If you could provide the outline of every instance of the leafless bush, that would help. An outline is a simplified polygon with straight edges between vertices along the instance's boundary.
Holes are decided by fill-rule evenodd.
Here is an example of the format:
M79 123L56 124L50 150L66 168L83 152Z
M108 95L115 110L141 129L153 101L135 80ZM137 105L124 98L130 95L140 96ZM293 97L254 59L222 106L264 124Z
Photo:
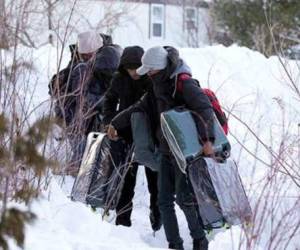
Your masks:
M294 249L298 247L298 240L300 233L300 218L299 214L300 202L299 190L300 186L299 163L299 133L297 133L298 125L297 119L299 119L297 106L293 106L295 110L292 110L290 104L281 98L277 97L273 99L272 111L276 116L276 120L268 121L262 116L257 116L256 106L261 105L257 99L254 105L252 115L248 114L247 119L241 117L237 109L237 103L227 110L230 114L230 119L238 121L240 127L244 127L244 134L232 132L231 134L235 142L239 144L240 151L236 158L241 171L246 172L248 177L246 185L253 211L253 219L251 225L244 225L240 236L239 249ZM289 91L289 95L294 96L295 104L299 103L299 74L295 73L296 68L289 67L289 63L282 58L278 57L280 67L283 72L282 78L286 80L282 83L282 87ZM244 168L250 169L247 172ZM266 135L269 130L269 136Z
M253 165L246 166L258 172L260 168L256 166L256 162L264 163L266 168L262 176L258 179L253 171L252 178L250 186L248 190L252 201L252 207L254 216L252 226L243 228L243 234L246 239L246 243L247 249L256 249L262 246L266 249L286 249L293 246L299 233L300 219L298 215L300 198L297 194L298 185L300 179L297 172L298 164L293 160L291 161L290 149L295 147L295 138L291 138L289 134L289 126L283 130L281 135L270 130L270 143L268 147L265 147L265 142L261 142L258 136L259 132L251 130L250 133L255 137L257 142L254 151L250 149L243 143L239 142L244 150L243 154L251 154L253 157ZM263 150L269 155L269 162L266 162L258 157L256 153ZM240 161L240 166L244 167ZM244 249L241 244L240 249Z
M3 1L5 16L5 22L1 24L1 31L3 26L7 32L5 34L8 42L6 48L0 50L0 77L1 81L0 90L0 162L0 205L1 209L0 228L0 247L4 249L8 249L8 245L6 241L6 237L13 237L21 248L24 242L24 227L26 223L32 221L35 216L28 210L22 211L12 206L12 202L21 202L27 205L31 203L39 194L46 182L47 178L46 174L49 167L53 164L45 155L45 150L49 133L51 129L52 120L48 115L48 110L39 108L43 105L41 103L36 106L36 88L39 82L36 72L32 50L25 47L35 47L31 44L29 37L26 40L26 26L30 17L32 2L28 1Z

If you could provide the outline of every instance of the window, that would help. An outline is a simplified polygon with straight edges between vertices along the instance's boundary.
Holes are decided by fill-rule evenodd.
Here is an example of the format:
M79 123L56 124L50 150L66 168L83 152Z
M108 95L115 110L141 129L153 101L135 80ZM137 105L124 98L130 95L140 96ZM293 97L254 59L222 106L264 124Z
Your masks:
M187 31L196 30L197 30L197 9L193 7L189 7L185 8L185 27Z
M164 32L165 14L165 6L162 4L151 4L150 19L150 37L157 38L161 38L164 36Z

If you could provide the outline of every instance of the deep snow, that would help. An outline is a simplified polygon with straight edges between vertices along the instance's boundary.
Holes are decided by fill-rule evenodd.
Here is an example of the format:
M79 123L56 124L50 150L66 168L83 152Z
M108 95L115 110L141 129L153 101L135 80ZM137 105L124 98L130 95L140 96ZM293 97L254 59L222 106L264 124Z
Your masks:
M281 135L281 109L276 100L281 100L285 108L283 116L290 124L289 130L291 134L297 135L297 125L299 121L299 104L292 90L287 87L288 79L277 57L266 58L260 53L236 46L226 48L222 46L214 46L198 49L181 49L180 53L183 59L191 66L194 77L198 79L202 87L209 87L216 92L219 99L225 108L241 119L252 129L259 132L259 137L269 142L271 132L275 138ZM62 185L61 177L54 176L48 189L42 193L41 198L32 204L31 208L39 217L35 224L27 226L25 246L25 250L56 249L71 250L114 249L150 249L168 247L162 229L154 235L151 231L148 216L148 196L146 181L141 168L137 185L132 218L133 224L132 228L117 227L110 223L102 220L100 214L93 212L85 205L73 202L68 198L73 179L69 176ZM255 151L256 144L255 139L247 130L247 128L231 115L229 122L231 134L230 138L233 148L232 156L239 162L239 170L247 192L252 205L254 205L262 187L258 180L265 178L267 169L263 164L255 163L253 157L241 149L234 137L241 138L250 150ZM50 46L45 46L29 54L34 58L35 72L31 79L38 82L33 100L30 105L34 107L45 101L35 116L47 110L49 106L47 88L49 78L56 71L57 53L56 49ZM218 234L211 241L209 249L239 249L241 230L236 226L231 229ZM181 232L186 249L191 249L191 241L183 214L178 208L177 210ZM296 62L287 61L287 66L290 71L295 82L299 85L299 68ZM256 155L262 159L269 161L269 156L264 148L259 145ZM288 194L299 195L299 189L291 184ZM254 249L265 249L265 245L269 238L267 233L260 245ZM68 53L63 59L62 65L66 65L68 58ZM291 249L299 249L299 243L295 242ZM279 148L278 141L273 142L275 148ZM12 249L16 249L13 242L11 242ZM300 215L295 219L300 221Z

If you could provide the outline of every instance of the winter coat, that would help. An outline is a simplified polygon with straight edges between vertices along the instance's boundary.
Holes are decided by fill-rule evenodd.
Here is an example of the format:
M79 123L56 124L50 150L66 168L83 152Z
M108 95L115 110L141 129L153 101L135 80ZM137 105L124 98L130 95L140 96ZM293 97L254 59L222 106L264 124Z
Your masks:
M112 121L112 125L117 129L121 129L128 124L132 113L135 112L143 111L147 113L151 123L152 131L155 135L156 142L157 142L162 153L170 153L169 147L162 134L160 126L160 114L163 112L178 106L184 106L200 115L206 123L199 126L200 136L203 142L209 140L214 142L213 125L212 127L213 115L213 110L210 102L208 98L201 89L197 81L191 78L184 81L182 91L176 91L176 86L178 75L184 73L192 75L191 74L190 68L180 59L178 51L172 47L164 47L168 52L168 63L166 68L152 77L153 88L145 94L139 102L130 108L126 109L115 117Z
M72 71L79 62L79 57L78 53L76 49L76 44L70 44L69 47L71 53L71 57L68 65L57 73L53 75L48 85L49 92L48 92L54 102L54 110L56 118L58 118L59 123L64 121L68 126L71 121L71 117L67 112L70 106L72 106L72 99L70 95L71 89L69 78Z
M109 85L112 76L119 66L120 56L120 49L113 46L105 46L100 48L95 57L87 62L81 62L76 65L71 74L70 82L72 89L73 100L72 104L69 108L68 113L70 114L72 122L72 133L82 133L87 134L92 131L97 129L100 124L99 123L98 116L101 111L103 101L103 97Z
M90 107L96 105L96 109L100 112L103 104L103 97L110 84L111 79L118 68L120 61L121 52L121 48L114 45L106 46L101 48L97 53L96 58L93 62L90 62L91 74L88 86L88 92L87 90L89 105Z
M108 125L115 116L120 112L126 109L138 101L146 92L151 84L150 80L146 75L137 80L132 79L126 70L128 68L138 68L141 64L141 58L143 54L143 49L137 46L133 46L125 48L121 58L120 65L118 69L118 73L115 74L111 82L111 84L104 97L103 108L103 121L104 125ZM118 133L127 140L131 140L131 129L128 123L128 125L119 130Z

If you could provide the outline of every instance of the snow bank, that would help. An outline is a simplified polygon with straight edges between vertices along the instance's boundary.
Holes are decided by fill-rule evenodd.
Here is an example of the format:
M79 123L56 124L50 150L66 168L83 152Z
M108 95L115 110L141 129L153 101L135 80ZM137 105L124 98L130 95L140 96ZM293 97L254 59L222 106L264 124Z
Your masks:
M289 125L287 129L292 134L297 135L297 124L300 120L299 113L299 104L294 93L288 86L288 79L277 57L266 58L261 54L248 49L235 46L227 48L220 46L214 46L198 49L181 49L180 54L191 67L194 77L198 79L203 87L209 87L216 92L218 97L226 110L232 113L229 118L229 122L231 134L230 138L233 148L233 157L239 161L239 170L253 206L260 191L259 180L265 177L267 170L265 166L254 161L252 156L243 150L235 138L240 139L250 150L263 160L269 161L269 155L262 146L257 147L255 138L249 132L247 127L237 119L242 120L265 141L270 143L270 133L274 137L273 145L276 149L282 132L281 120L286 120ZM67 196L72 185L72 179L68 179L63 186L64 190L59 185L57 179L53 178L48 190L44 192L40 200L32 204L32 210L39 216L35 224L27 227L25 250L55 249L71 250L108 249L153 249L168 246L162 229L153 236L150 227L148 215L149 196L143 171L139 171L139 177L134 200L134 209L132 217L133 226L131 228L117 227L112 224L101 220L100 214L91 212L89 208L82 204L71 202ZM33 103L35 108L41 102L48 100L48 92L47 85L50 78L57 70L57 60L59 53L56 49L50 46L46 46L31 53L36 70L34 76L38 83ZM210 243L210 249L238 249L240 245L245 243L240 241L242 233L240 227L233 227L232 229L217 235ZM191 241L183 213L177 208L178 217L181 231L186 250L191 248ZM293 79L299 85L299 68L295 61L286 61L286 65ZM256 249L265 249L265 244L269 239L269 235L265 235L260 247L256 245ZM292 185L289 191L294 194L298 195L299 190ZM67 52L61 66L65 66L69 58ZM43 105L39 112L47 111L50 105ZM255 193L249 189L256 185Z
M26 234L25 249L34 250L42 249L49 250L59 249L62 250L90 250L95 249L108 250L121 249L128 250L132 249L141 250L146 250L150 248L147 243L142 240L138 232L134 230L121 227L117 227L105 221L103 222L100 214L92 211L90 208L83 204L71 201L63 191L61 186L58 183L59 179L53 178L47 190L41 195L40 200L33 203L31 209L38 217L37 221L32 225L28 225L26 229ZM70 187L74 179L70 177L66 179L65 185ZM18 249L14 247L11 249Z

